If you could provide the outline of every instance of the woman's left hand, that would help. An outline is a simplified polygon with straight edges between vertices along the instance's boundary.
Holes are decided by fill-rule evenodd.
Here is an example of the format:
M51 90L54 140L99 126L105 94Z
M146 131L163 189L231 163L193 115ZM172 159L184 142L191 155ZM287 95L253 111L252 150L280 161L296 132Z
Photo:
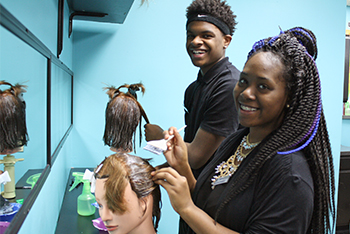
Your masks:
M189 188L186 177L180 175L177 171L172 168L168 167L169 168L163 168L159 170L152 172L154 182L165 188L170 199L172 205L175 211L181 215L187 209L194 205L191 196Z

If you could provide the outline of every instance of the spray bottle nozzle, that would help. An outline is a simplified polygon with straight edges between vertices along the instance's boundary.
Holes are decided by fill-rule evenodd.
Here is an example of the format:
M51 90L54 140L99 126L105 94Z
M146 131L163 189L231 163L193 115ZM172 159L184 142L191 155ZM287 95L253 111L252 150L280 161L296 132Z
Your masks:
M74 182L70 189L69 188L69 192L73 190L77 185L83 182L83 178L84 174L83 172L73 172L72 175L73 176L75 177Z

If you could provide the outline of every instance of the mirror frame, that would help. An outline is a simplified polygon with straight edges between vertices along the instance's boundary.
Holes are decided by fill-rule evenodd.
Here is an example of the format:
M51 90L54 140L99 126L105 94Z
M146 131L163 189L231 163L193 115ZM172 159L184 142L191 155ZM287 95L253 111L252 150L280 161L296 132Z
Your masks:
M73 125L73 79L74 75L72 71L53 54L47 47L1 4L0 5L0 25L30 46L45 57L47 58L47 127L46 136L47 140L46 144L46 156L47 164L37 182L23 203L18 212L10 223L9 227L6 229L5 234L14 233L18 232L43 186L51 170L51 168L71 130ZM53 63L70 75L71 79L71 123L55 150L51 153L51 64Z
M344 103L347 102L348 96L349 89L348 91L349 83L349 70L350 62L349 58L350 54L350 35L346 35L345 40L345 59L344 76L344 84L343 97L343 101Z

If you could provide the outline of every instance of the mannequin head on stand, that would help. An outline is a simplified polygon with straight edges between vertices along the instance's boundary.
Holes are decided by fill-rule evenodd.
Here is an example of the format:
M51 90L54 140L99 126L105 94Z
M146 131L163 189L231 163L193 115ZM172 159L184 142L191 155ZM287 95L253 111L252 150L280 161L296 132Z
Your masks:
M105 144L111 147L111 150L121 152L131 152L133 149L133 144L135 150L135 135L137 126L141 124L142 116L148 124L149 122L147 116L141 105L137 100L137 91L146 92L144 87L141 83L128 85L126 84L116 88L112 86L104 88L107 92L110 99L107 105L105 115L106 119L105 124L105 130L103 140ZM121 88L126 88L128 92L122 92ZM140 144L141 142L141 127L140 129Z
M95 194L97 203L99 204L99 212L102 220L110 233L116 230L122 233L127 233L134 231L133 233L156 233L160 217L161 197L159 186L153 182L151 172L156 169L149 164L148 160L143 159L137 156L130 155L125 153L117 153L106 158L95 170L96 186Z
M27 86L17 84L13 86L13 85L9 83L4 81L0 81L0 154L4 155L14 153L20 150L20 146L21 147L27 144L28 138L26 123L26 119L25 110L26 106L23 97L23 93L27 91L25 89ZM9 88L5 89L1 89L1 86L8 86Z

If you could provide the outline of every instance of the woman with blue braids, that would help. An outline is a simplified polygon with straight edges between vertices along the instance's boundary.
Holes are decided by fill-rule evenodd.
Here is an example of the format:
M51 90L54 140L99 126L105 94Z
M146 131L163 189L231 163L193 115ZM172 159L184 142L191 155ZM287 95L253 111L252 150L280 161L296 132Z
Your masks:
M234 91L235 105L238 111L240 124L245 127L228 137L221 145L211 161L196 180L191 173L188 163L186 146L175 128L170 128L165 137L175 136L168 144L168 150L164 154L172 168L163 168L153 173L153 179L167 190L173 207L183 220L180 224L179 233L184 234L195 233L199 234L232 233L328 233L333 231L335 218L333 158L321 100L321 89L319 75L315 61L317 54L316 38L310 30L298 27L282 32L277 36L261 40L254 44Z

